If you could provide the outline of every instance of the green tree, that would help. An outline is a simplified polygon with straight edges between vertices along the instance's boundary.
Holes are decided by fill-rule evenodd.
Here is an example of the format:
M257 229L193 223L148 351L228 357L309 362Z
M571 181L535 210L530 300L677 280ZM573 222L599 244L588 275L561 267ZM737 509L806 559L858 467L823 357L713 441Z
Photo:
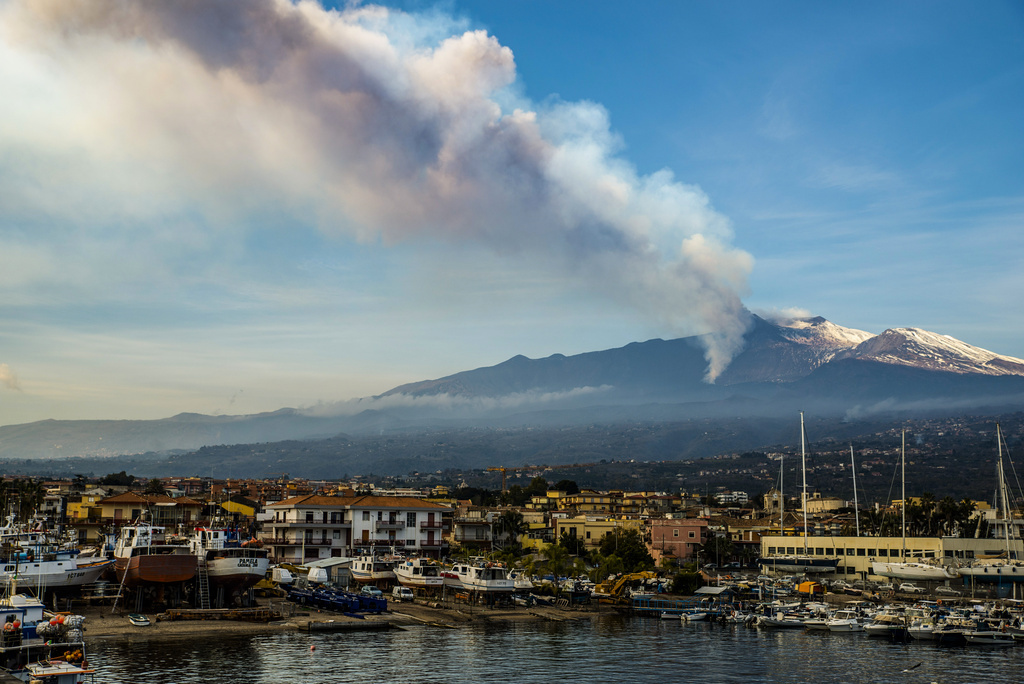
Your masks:
M545 569L554 576L556 594L558 590L557 584L558 578L563 577L568 575L573 563L567 550L559 544L547 544L542 550L542 554L545 560Z
M127 486L131 486L135 484L136 479L134 475L129 475L123 470L118 473L114 473L103 476L99 480L99 484L104 485Z
M727 536L710 533L705 541L700 547L700 556L704 563L715 563L720 566L724 564L732 561L735 549L733 543Z
M522 547L520 538L527 533L529 528L521 512L514 510L507 510L499 515L493 524L494 536L502 548L512 550L516 553Z
M575 535L570 535L564 530L559 537L558 544L564 548L570 555L579 556L585 553L585 543L583 539Z
M640 533L635 528L626 528L624 529L616 529L605 534L601 539L600 550L601 555L605 557L616 556L622 560L625 572L635 572L653 569L654 562Z
M147 483L143 493L153 495L166 495L167 493L166 489L163 485L162 481L158 478L151 478Z
M700 587L704 586L704 581L702 576L699 572L693 571L682 571L675 574L672 581L670 589L672 593L684 595L693 595Z
M562 491L569 495L579 494L580 490L579 487L575 481L566 479L564 479L557 482L554 486L554 490Z

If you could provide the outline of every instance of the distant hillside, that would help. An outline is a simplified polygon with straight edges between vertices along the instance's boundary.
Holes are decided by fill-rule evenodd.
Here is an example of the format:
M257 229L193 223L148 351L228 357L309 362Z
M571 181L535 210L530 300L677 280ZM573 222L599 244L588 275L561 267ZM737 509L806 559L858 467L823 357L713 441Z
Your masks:
M839 326L819 317L774 323L752 315L744 346L713 384L704 381L707 368L702 337L636 342L617 349L533 359L517 356L496 365L457 373L443 378L406 384L377 396L304 410L288 409L248 416L208 416L185 414L158 421L51 421L0 427L0 458L36 459L63 456L97 456L196 449L207 446L324 438L344 433L353 436L471 428L517 428L730 418L784 418L804 409L822 416L946 415L969 411L992 414L1024 408L1024 361L984 350L946 336L914 328L893 328L878 335Z

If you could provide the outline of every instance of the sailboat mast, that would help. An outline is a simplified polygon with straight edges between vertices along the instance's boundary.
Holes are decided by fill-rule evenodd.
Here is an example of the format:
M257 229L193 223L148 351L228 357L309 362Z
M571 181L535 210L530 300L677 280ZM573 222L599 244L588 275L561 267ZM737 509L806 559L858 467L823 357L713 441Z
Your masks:
M997 422L998 473L1000 493L1003 507L1003 515L1005 530L1004 534L1005 540L1007 561L1010 559L1010 533L1011 522L1009 501L1003 464L1001 433L1000 425Z
M779 490L778 494L779 496L780 518L780 537L784 535L784 481L783 483L784 475L784 454L780 456L780 469Z
M805 556L807 552L807 522L807 491L806 468L806 444L804 424L804 414L801 410L800 414L801 424L801 449L802 461L803 483L802 489L803 509L803 526L804 548Z
M856 478L853 444L851 444L851 472L853 479L853 485L855 509L856 536L859 537L859 507L857 495Z
M901 510L902 518L901 522L902 530L902 560L906 562L906 511L907 505L905 487L905 429L901 434L901 493L902 501Z

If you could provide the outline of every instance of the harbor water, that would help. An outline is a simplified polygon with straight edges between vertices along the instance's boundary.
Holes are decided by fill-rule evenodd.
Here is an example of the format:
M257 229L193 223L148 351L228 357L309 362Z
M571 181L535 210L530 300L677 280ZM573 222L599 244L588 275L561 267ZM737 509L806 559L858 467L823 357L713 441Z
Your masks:
M95 681L112 683L305 682L494 682L609 681L662 683L666 681L749 682L939 682L945 684L973 682L1018 681L1024 668L1024 648L942 647L924 642L895 643L858 634L756 629L740 626L607 616L593 622L483 624L450 629L425 626L386 631L324 634L288 633L244 636L149 639L144 636L92 640L89 645L89 659L99 670Z

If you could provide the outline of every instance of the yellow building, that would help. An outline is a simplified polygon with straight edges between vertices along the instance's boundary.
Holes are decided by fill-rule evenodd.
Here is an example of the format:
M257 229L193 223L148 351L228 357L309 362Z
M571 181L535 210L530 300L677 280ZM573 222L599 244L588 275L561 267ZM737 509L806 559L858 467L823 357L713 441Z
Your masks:
M635 519L624 519L596 516L579 515L571 518L554 518L553 523L555 540L560 539L563 532L570 537L575 537L583 540L587 551L599 548L603 537L607 534L626 529L633 529L643 534L645 525L643 521Z

